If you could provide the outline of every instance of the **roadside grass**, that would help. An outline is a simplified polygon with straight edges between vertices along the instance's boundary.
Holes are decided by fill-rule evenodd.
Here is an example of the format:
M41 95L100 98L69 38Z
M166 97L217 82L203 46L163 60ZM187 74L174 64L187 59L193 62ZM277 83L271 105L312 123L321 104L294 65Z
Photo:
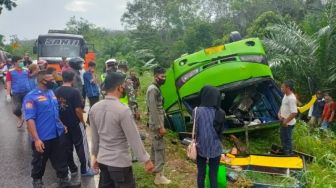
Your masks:
M316 188L315 187L323 188L336 187L336 137L333 131L326 131L321 132L316 129L311 130L305 122L299 121L295 128L293 133L294 143L294 148L299 151L315 156L315 160L310 164L307 164L307 169L301 180L306 183L306 187ZM133 166L138 188L154 188L158 187L173 188L192 188L196 187L196 176L197 170L195 164L187 159L185 153L185 146L179 143L177 134L169 131L165 138L166 144L166 159L165 174L172 180L172 184L164 186L158 186L154 185L154 176L145 172L142 164L136 162ZM250 153L257 154L264 154L269 152L273 143L279 144L280 142L278 129L272 129L249 133ZM141 89L138 96L139 111L141 112L141 122L138 121L140 132L146 133L147 137L144 143L147 151L150 151L150 142L147 125L147 110L145 102L145 95L147 88L153 79L150 73L145 72L140 79L141 83ZM249 187L248 180L243 177L238 182L228 184L228 187ZM226 138L224 141L224 148L228 149L233 146ZM237 137L245 144L245 136L242 134ZM269 177L257 176L262 181L269 179Z

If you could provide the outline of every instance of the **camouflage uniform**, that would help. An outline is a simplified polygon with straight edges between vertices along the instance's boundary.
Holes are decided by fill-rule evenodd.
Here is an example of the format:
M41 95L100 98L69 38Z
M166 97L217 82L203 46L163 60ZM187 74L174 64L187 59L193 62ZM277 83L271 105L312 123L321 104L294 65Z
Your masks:
M137 112L137 107L138 107L137 103L135 90L133 85L133 81L129 78L127 78L125 84L126 85L125 90L126 88L126 93L128 100L128 105L131 110L134 116Z
M127 77L125 83L126 96L125 97L120 99L120 100L123 104L128 105L131 110L134 116L135 114L136 116L138 106L136 98L135 88L134 90L133 82L130 77ZM106 77L107 73L103 73L101 76L102 81L104 81ZM122 70L117 70L117 72L119 72L123 74L127 74L121 71Z
M151 160L155 162L155 166L154 173L158 173L162 172L165 161L165 146L164 139L159 133L159 129L163 127L164 127L164 115L163 102L163 98L159 89L155 84L153 84L148 87L146 94L146 100L149 113L149 127L151 131L152 146L151 149Z

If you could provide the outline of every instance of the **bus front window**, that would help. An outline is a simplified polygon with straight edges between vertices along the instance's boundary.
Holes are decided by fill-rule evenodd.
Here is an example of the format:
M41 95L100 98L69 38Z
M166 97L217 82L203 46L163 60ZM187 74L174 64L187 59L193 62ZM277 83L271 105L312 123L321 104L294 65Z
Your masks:
M41 45L41 57L79 57L80 55L80 47L79 45L73 46L75 45Z

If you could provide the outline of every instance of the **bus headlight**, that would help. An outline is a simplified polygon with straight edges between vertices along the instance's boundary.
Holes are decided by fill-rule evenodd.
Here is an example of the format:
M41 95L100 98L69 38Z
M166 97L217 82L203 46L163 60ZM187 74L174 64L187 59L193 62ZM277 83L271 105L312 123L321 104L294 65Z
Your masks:
M178 89L179 88L183 86L182 85L192 78L194 76L200 72L198 68L196 69L195 69L185 74L176 81L176 85Z
M267 60L265 56L257 55L242 55L244 56L239 56L240 60L240 61L245 62L252 62L259 63L263 64L268 65L268 64Z

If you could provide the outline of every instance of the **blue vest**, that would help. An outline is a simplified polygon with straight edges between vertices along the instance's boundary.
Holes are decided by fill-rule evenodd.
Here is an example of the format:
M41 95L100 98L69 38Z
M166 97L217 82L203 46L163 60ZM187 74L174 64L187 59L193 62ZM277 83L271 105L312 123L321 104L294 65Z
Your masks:
M11 80L12 92L13 94L24 93L28 93L30 90L29 81L28 72L26 69L22 69L22 71L18 72L17 70L13 69L14 70L10 70Z

